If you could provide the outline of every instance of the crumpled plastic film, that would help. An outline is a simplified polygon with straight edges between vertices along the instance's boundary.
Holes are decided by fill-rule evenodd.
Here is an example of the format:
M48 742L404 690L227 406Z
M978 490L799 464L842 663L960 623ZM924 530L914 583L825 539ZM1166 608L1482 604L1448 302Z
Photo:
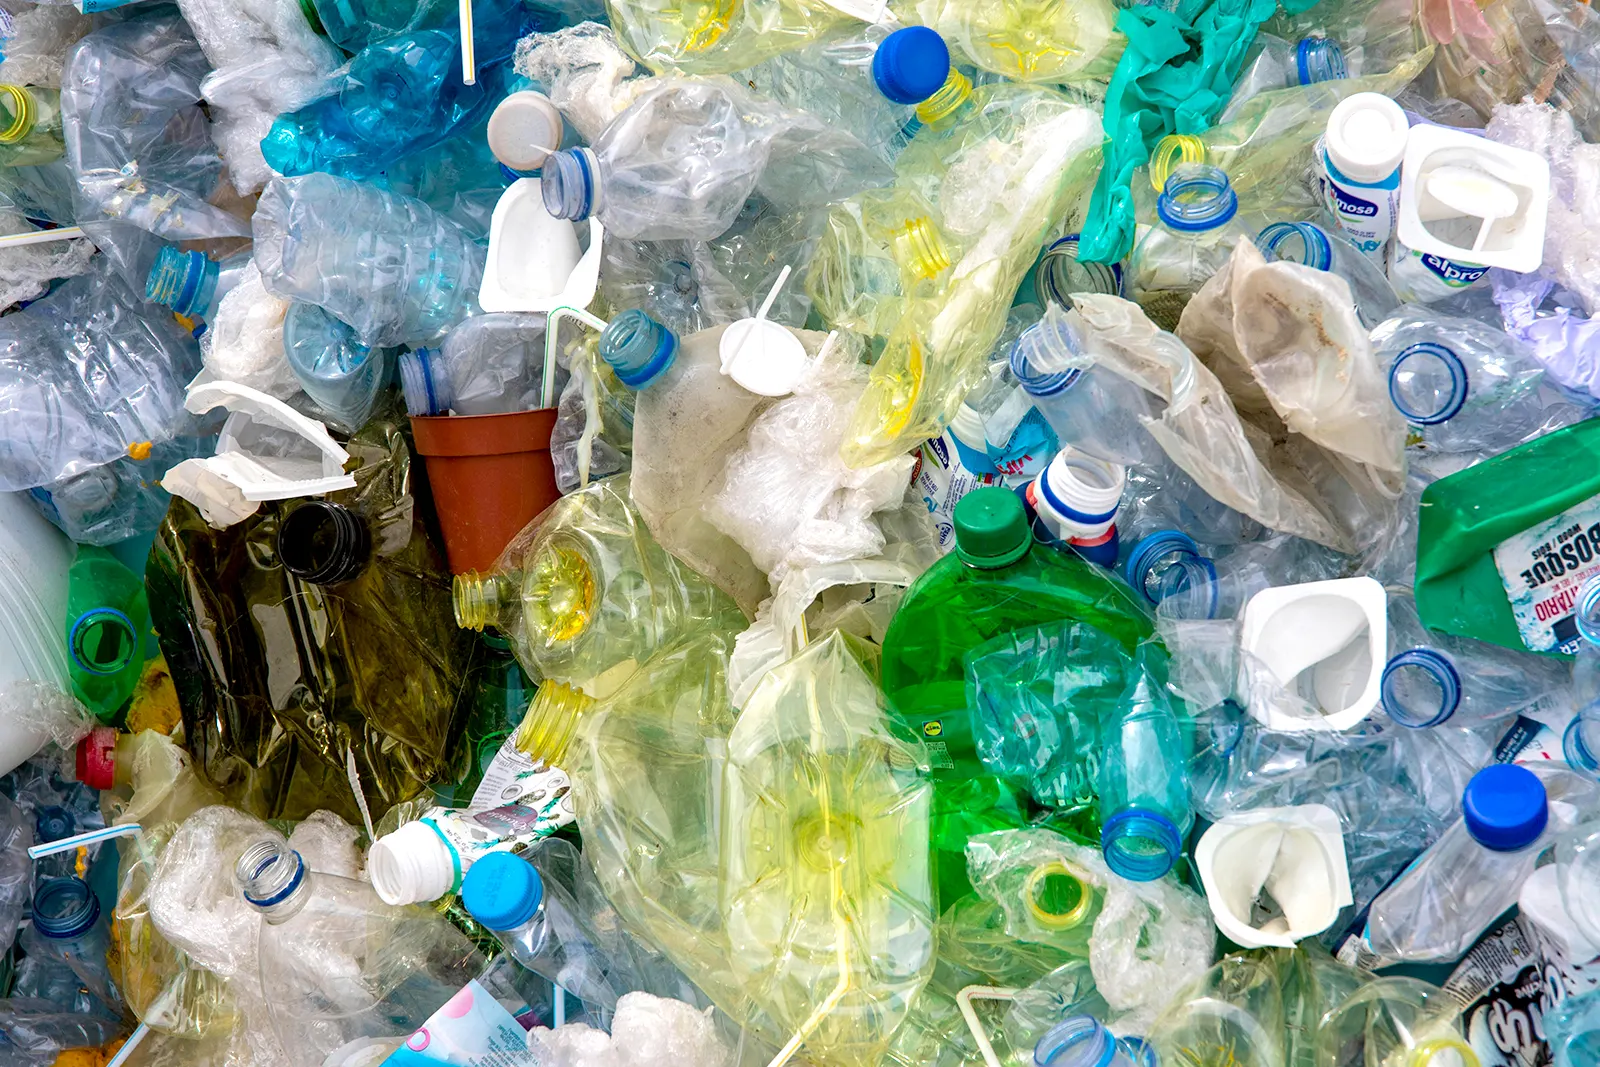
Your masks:
M747 0L732 4L723 0L688 0L682 3L606 4L609 20L625 49L654 71L693 74L729 73L783 51L800 48L837 27L851 25L857 19L875 22L884 9L883 0Z
M1349 536L1341 531L1300 490L1280 480L1261 457L1271 444L1265 432L1246 429L1217 376L1196 358L1175 336L1159 330L1134 303L1112 296L1081 294L1074 297L1086 344L1094 360L1168 402L1160 416L1143 422L1170 458L1213 497L1273 529L1291 533L1348 553L1355 547Z
M8 797L0 795L0 943L8 952L15 941L21 919L28 910L32 894L33 862L26 852L33 843L34 820Z
M564 343L558 360L570 371L557 404L558 416L551 440L551 453L557 487L565 495L586 487L594 481L631 470L632 457L631 429L636 393L620 384L611 366L598 356L596 334L587 330L583 334Z
M86 708L66 691L49 684L19 678L0 691L0 719L6 722L9 728L33 735L68 751L96 725L96 721Z
M84 14L69 4L39 3L9 4L11 31L5 39L4 55L0 63L0 83L51 88L60 88L64 55L71 44L90 32L94 24L92 17Z
M87 272L95 249L90 241L83 239L28 245L0 247L0 311L22 301L37 299L47 291L52 280L77 276ZM17 213L0 209L0 232L7 235L32 232L36 229Z
M1585 143L1576 130L1572 117L1544 103L1528 102L1498 105L1484 133L1492 140L1531 151L1545 158L1551 166L1551 197L1549 201L1543 260L1540 272L1581 298L1586 315L1600 311L1600 246L1592 237L1600 227L1600 144Z
M278 114L293 112L337 87L330 77L343 59L334 43L312 31L300 5L292 0L250 0L236 4L221 4L208 0L186 0L178 6L213 69L199 86L212 111L212 133L226 163L235 189L242 196L260 188L273 174L262 156L260 145Z
M966 248L936 292L906 299L857 409L841 454L855 468L885 461L942 432L983 370L983 362L1005 327L1009 300L1034 260L1047 230L1065 211L1092 172L1099 135L1096 113L1041 88L1005 84L983 87L973 95L974 118L919 135L898 161L902 185L912 185L938 210L937 224L956 235Z
M610 122L645 91L657 84L654 78L633 76L639 71L633 60L621 49L611 28L596 22L584 22L549 33L529 35L518 41L514 64L517 73L542 85L546 94L583 138L592 143ZM559 145L543 146L555 150Z
M286 400L301 391L300 383L286 357L284 347L284 324L291 302L266 290L260 271L252 260L236 287L224 296L209 327L200 339L202 363L215 379L237 383Z
M223 166L210 137L209 123L199 104L203 96L199 86L210 66L180 15L170 8L157 8L90 33L70 51L62 77L61 114L67 160L75 179L79 222L104 216L119 219L173 240L250 236L249 223L207 202L219 185Z
M792 568L808 568L877 556L886 539L872 516L901 504L914 466L911 455L898 455L875 464L851 469L838 454L855 408L867 385L868 369L859 361L856 348L836 334L813 359L793 394L775 403L752 422L745 447L729 456L721 489L705 503L710 522L741 545L773 582L781 582Z
M700 1011L685 1002L632 991L619 998L610 1036L583 1023L566 1024L553 1030L536 1026L529 1034L529 1046L536 1054L537 1062L548 1067L661 1067L666 1064L693 1065L697 1067L732 1067L735 1054L721 1038L711 1017L711 1007Z
M915 7L918 18L957 46L981 69L1019 81L1046 84L1084 84L1086 89L1109 78L1126 42L1114 28L1118 8L1107 0L1068 4L1024 0L1021 4L999 0L926 0Z
M1543 312L1540 307L1557 285L1541 274L1521 275L1496 268L1490 272L1495 300L1501 311L1506 333L1531 347L1534 357L1544 367L1548 378L1565 387L1583 392L1600 400L1600 320L1587 318L1566 307Z

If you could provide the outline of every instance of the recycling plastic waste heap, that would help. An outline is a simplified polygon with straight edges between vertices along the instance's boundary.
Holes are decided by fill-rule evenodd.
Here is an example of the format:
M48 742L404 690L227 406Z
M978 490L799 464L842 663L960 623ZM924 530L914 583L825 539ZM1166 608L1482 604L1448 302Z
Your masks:
M1600 1023L1600 17L1578 0L1189 0L1176 4L858 0L264 0L62 4L0 3L0 1067L1598 1067Z

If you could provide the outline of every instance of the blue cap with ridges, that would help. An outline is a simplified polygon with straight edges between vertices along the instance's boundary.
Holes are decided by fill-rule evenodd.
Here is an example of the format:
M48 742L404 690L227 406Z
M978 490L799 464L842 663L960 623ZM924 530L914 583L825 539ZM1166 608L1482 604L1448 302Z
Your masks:
M504 852L496 852L477 860L468 871L462 883L461 894L463 904L476 920L488 929L499 932L515 930L530 920L538 910L543 898L542 880L533 865L524 858Z
M1543 782L1527 768L1511 764L1495 764L1480 770L1469 782L1463 794L1462 811L1468 833L1481 845L1492 850L1505 852L1518 851L1534 843L1545 830L1548 820L1548 800Z
M880 44L874 56L872 70L875 82L885 97L896 104L911 105L921 103L933 95L948 79L950 68L950 53L947 45L938 33L924 26L910 26L893 32Z

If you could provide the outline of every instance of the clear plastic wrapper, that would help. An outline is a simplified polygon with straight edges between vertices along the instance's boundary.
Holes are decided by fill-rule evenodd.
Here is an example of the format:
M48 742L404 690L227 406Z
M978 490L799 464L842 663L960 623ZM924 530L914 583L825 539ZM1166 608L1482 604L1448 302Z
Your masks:
M34 820L8 797L0 796L0 942L9 950L17 935L20 922L27 911L32 892L33 864L26 851L33 843Z
M70 4L30 3L25 0L13 0L3 6L9 15L9 33L5 36L4 57L0 61L0 81L6 84L60 88L64 57L72 45L93 28L93 20Z
M569 1023L554 1030L538 1027L529 1034L529 1046L537 1055L540 1063L558 1067L669 1067L692 1063L699 1067L732 1067L735 1051L727 1046L710 1016L712 1009L699 1010L680 1001L654 996L647 992L629 992L619 1000L609 1035L583 1023Z
M250 387L282 399L291 397L302 388L284 352L284 323L292 303L266 290L262 275L253 260L236 287L223 296L214 319L200 339L202 362L214 378Z
M415 355L401 356L401 376L407 390L407 403L412 415L436 415L451 412L457 415L482 415L532 410L541 406L546 317L539 313L505 313L473 316L450 330L437 352L429 352L426 361ZM565 383L558 376L557 396Z
M639 309L678 335L685 336L745 317L749 311L745 298L718 269L709 246L703 242L680 241L637 241L607 242L601 274L601 293L614 307Z
M583 22L547 33L529 35L518 43L515 61L516 73L543 86L547 95L585 141L594 142L617 115L626 109L638 95L655 84L655 78L633 76L640 72L635 62L619 45L611 27L595 22ZM560 145L546 145L554 150Z
M144 302L116 277L108 261L82 277L69 280L43 299L0 323L0 423L6 443L0 447L0 490L22 489L53 482L167 440L187 417L183 409L184 386L200 367L195 341L168 316Z
M737 70L779 52L799 48L836 27L853 23L857 17L873 20L867 9L846 8L819 0L752 0L733 6L713 0L697 0L687 5L650 3L607 3L607 12L623 46L652 70L704 74Z
M599 357L592 333L579 340L566 342L561 359L570 374L557 402L558 416L552 435L551 451L557 486L565 495L588 486L590 482L631 470L632 422L636 393L622 386L609 364Z
M1108 79L1126 41L1115 29L1116 7L1107 0L1075 5L1070 9L1047 4L1014 4L991 0L976 2L935 1L916 5L918 18L961 49L981 70L1024 82L1055 84L1076 84Z
M249 223L209 203L221 179L223 164L211 141L209 121L200 106L200 83L210 67L180 15L170 9L156 9L95 31L73 47L63 72L61 98L63 130L68 162L75 179L78 222L107 217L122 220L172 240L249 236Z
M38 298L47 291L52 280L78 276L89 271L94 248L89 240L69 240L30 245L10 246L0 249L0 309L8 308L13 304ZM18 213L0 209L0 232L7 235L31 232L34 228Z

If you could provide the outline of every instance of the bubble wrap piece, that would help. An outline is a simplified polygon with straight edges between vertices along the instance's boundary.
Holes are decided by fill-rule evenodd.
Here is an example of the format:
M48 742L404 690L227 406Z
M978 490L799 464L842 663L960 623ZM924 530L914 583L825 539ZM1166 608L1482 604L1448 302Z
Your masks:
M95 248L86 238L31 245L0 247L0 311L19 302L36 299L45 293L53 279L73 277L86 273ZM8 211L0 211L0 235L34 232L37 228L29 224L18 214Z
M3 60L0 64L0 83L59 89L64 58L68 47L92 29L93 21L71 5L50 3L32 4L10 0L0 6L9 16L9 29L4 38Z
M337 47L313 32L296 0L184 0L178 5L213 69L200 86L212 109L212 135L240 196L258 190L273 174L261 154L260 143L278 114L294 111L329 93L335 85L329 77L342 61Z
M1577 131L1571 116L1547 104L1530 102L1497 105L1485 132L1490 139L1542 155L1551 163L1551 191L1542 272L1578 296L1590 316L1600 310L1600 245L1593 237L1600 229L1600 145L1585 143Z
M538 1027L529 1033L529 1046L543 1067L731 1067L734 1055L718 1036L710 1008L700 1011L684 1002L632 991L619 999L610 1037L582 1023L564 1025L554 1030Z
M331 812L324 810L318 810L296 825L288 838L289 846L300 853L304 861L313 871L355 879L361 879L364 865L363 853L357 846L358 830Z
M213 323L200 339L203 365L217 379L247 386L281 399L288 399L300 391L300 385L286 357L284 347L284 323L292 302L267 292L259 269L252 261L237 286L223 297Z
M542 84L547 95L587 143L595 140L617 114L624 110L646 90L658 83L656 78L641 78L628 81L639 68L621 49L611 28L594 22L585 22L547 34L534 34L519 40L514 62L515 72Z

